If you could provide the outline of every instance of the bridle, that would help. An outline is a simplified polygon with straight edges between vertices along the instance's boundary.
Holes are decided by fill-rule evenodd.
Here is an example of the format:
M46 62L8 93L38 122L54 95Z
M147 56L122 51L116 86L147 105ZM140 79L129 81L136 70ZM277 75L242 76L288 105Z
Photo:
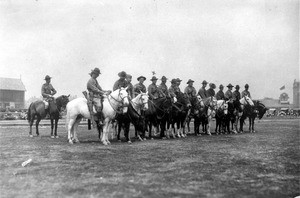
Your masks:
M118 108L122 108L127 106L125 105L124 104L124 100L126 97L129 101L129 99L128 95L123 97L121 97L121 89L119 89L118 98L119 98L122 100L120 101L115 98L110 94L109 93L108 99L109 103L114 110L115 111L118 113L121 113L122 111L115 109L112 104L110 100L111 97L115 102L117 102L119 104L121 104L120 106L118 105Z

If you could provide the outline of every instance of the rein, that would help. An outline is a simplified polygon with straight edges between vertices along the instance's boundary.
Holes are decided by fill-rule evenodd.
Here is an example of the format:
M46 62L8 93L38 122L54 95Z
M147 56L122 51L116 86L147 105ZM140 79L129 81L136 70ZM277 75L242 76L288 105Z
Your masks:
M123 104L124 98L128 97L127 98L129 97L127 96L126 96L122 98L121 97L121 101L119 101L116 99L110 94L107 98L109 102L109 103L113 109L115 111L120 114L123 112L120 110L115 109L111 102L109 98L110 97L115 101L120 104L122 105L120 106L118 106L118 108L126 106ZM118 98L119 96L120 98L120 91L122 90L119 90Z

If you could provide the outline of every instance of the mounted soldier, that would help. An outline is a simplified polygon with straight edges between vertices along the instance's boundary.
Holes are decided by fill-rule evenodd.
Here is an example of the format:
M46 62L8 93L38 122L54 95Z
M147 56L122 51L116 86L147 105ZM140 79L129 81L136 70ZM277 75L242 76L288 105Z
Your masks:
M126 75L127 87L128 87L127 90L128 93L130 98L133 99L134 97L133 90L133 86L131 82L132 80L132 76L129 74Z
M215 91L214 90L216 87L217 86L213 83L209 83L209 87L210 87L206 92L207 97L214 97L215 95Z
M160 95L161 93L163 98L164 97L169 96L168 87L166 85L167 78L164 76L162 76L161 81L161 83L158 87L159 91L160 89Z
M232 94L232 99L235 101L239 101L241 99L241 95L239 91L240 88L239 85L236 85L235 90Z
M127 86L126 76L126 72L124 71L122 71L118 73L118 75L120 78L114 83L113 90L114 91L121 88L121 87L126 88Z
M46 83L43 84L41 90L41 94L43 98L43 101L45 105L45 109L48 109L49 105L49 102L53 100L53 94L54 96L57 92L54 88L50 82L51 82L51 77L48 75L46 75L44 80L46 80Z
M153 83L148 86L148 91L149 99L154 100L152 99L157 99L159 96L159 90L156 84L156 83L158 79L154 76L150 79L152 82Z
M225 100L232 100L232 91L233 85L230 83L227 85L228 89L225 93Z
M219 100L225 100L225 96L223 90L224 87L221 83L219 86L219 90L216 95L216 99Z
M247 84L245 85L245 89L243 92L242 90L241 97L248 96L250 99L251 97L251 95L248 89L249 89L249 85Z
M146 79L146 77L142 76L141 76L136 79L140 82L136 84L135 84L133 88L134 97L135 97L142 92L146 93L146 88L144 84L143 84Z
M199 89L198 94L198 96L199 94L202 99L208 98L207 97L207 93L205 92L207 92L205 88L207 85L208 83L205 79L202 83L202 87Z
M89 111L91 116L91 120L95 129L96 126L95 119L98 119L99 116L99 124L102 125L104 117L102 112L103 104L102 106L103 99L103 95L105 94L107 95L111 93L111 91L106 91L101 88L97 80L97 77L101 74L99 68L95 68L95 69L91 71L90 75L91 77L87 83L87 89L89 93L88 97L87 98L87 103ZM94 113L93 110L93 105L95 108L97 113ZM100 98L100 103L99 101Z
M171 82L171 86L170 86L168 91L171 97L173 98L174 102L174 104L177 100L176 95L177 97L177 93L181 90L179 90L177 85L177 81L176 79L172 79Z
M194 81L190 79L189 79L187 83L189 85L185 88L184 93L185 93L187 94L189 98L191 98L196 96L196 90L193 86Z

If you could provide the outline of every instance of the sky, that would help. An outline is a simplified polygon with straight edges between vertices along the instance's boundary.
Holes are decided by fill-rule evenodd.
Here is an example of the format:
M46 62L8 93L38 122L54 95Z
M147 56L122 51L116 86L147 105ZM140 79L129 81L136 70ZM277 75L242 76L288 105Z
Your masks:
M289 94L292 103L292 86L295 78L299 82L299 0L188 0L106 0L92 0L88 1L78 0L63 1L57 0L50 1L42 0L1 0L0 5L0 77L21 78L26 88L25 99L40 95L41 87L47 74L53 77L51 82L57 91L56 95L69 94L81 97L89 77L90 71L96 67L100 68L101 74L98 79L102 88L111 90L114 83L117 79L119 71L125 71L133 76L133 84L137 83L136 77L142 75L148 78L145 83L146 87L151 83L152 71L156 72L156 77L161 78L164 74L168 79L168 86L172 78L182 78L181 90L185 89L188 79L194 80L194 86L198 90L203 80L214 83L218 86L227 84L240 85L242 91L246 82L250 85L249 89L253 99L261 99L268 96L277 99L283 91ZM285 84L285 90L278 90Z

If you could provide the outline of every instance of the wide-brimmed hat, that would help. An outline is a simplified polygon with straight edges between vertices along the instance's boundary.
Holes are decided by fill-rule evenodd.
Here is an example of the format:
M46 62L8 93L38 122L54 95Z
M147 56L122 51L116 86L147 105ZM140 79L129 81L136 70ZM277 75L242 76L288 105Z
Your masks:
M177 80L176 79L172 79L171 82L172 84L177 83Z
M223 88L224 87L221 83L219 86L219 88Z
M240 87L241 86L237 85L236 84L235 89L239 89Z
M142 77L145 81L146 79L147 78L143 76L139 76L137 79L139 81Z
M126 76L126 72L124 71L122 71L118 73L118 76L121 77L125 78Z
M202 84L207 84L209 83L205 80L203 80Z
M128 74L126 74L126 78L130 78L131 80L132 76L133 75Z
M96 67L95 69L94 67L93 71L92 69L90 75L94 74L92 73L97 74L101 74L100 69Z
M193 80L189 79L187 83L188 84L191 82L195 82Z
M217 86L213 83L209 83L209 87L213 89L217 88L215 87Z
M164 76L162 76L161 80L166 80L168 79Z
M150 80L152 81L157 80L159 79L157 77L153 76Z
M227 86L229 89L229 87L233 87L233 86L230 82Z
M177 83L178 82L181 82L182 80L178 78L176 78Z
M53 78L48 75L46 75L44 79L45 80L50 79Z
M247 84L245 84L245 88L249 88L249 85Z

